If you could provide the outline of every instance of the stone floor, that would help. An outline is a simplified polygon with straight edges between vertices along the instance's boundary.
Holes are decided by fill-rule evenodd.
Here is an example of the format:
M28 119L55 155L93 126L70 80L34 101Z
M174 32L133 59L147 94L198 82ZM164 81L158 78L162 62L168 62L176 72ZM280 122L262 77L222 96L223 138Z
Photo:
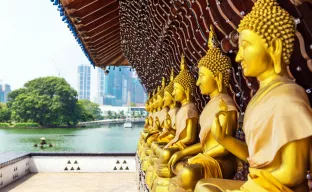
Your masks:
M40 173L36 174L32 173L27 175L26 176L7 186L0 190L2 192L138 192L136 181L136 173Z

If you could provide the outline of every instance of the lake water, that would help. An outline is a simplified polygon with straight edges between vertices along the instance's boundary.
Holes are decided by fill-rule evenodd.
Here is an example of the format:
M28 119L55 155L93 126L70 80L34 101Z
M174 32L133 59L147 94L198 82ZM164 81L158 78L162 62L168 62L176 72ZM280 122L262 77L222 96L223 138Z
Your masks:
M134 128L123 128L123 124L116 124L104 125L100 127L94 128L57 128L23 129L10 128L8 129L0 129L0 153L13 151L20 152L73 152L96 153L100 152L103 153L121 153L126 152L128 153L135 152L140 133L143 127L143 123L134 124ZM35 143L40 144L40 137L45 137L47 142L53 144L52 148L47 147L42 149L39 147L34 147Z

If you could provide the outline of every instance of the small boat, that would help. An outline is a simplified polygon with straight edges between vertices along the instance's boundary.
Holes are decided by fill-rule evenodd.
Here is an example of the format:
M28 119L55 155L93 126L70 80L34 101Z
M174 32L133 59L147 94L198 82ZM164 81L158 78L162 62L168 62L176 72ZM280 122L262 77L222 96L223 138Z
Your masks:
M124 124L124 128L132 128L132 122L130 118L126 118L126 120Z

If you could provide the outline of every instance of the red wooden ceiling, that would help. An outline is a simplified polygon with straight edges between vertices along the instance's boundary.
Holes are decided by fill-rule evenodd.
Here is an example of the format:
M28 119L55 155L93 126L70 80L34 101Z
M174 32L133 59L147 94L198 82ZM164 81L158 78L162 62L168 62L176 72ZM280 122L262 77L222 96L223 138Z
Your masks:
M95 65L102 68L106 66L111 65L119 66L128 65L128 62L122 54L119 19L120 19L119 10L119 0L61 0L64 9L67 16L70 20L74 26L80 37L85 47L87 52L93 61L94 61Z

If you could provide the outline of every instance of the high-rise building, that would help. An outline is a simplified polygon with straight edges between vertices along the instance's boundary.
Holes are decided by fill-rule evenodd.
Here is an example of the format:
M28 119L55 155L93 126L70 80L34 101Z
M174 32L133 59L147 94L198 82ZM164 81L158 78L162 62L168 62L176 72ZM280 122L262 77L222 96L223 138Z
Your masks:
M129 67L118 68L114 68L110 67L112 68L106 76L103 69L98 68L98 91L97 95L98 99L98 104L105 105L122 106L132 102L137 103L144 103L145 97L144 99L145 92L134 71L130 71ZM128 102L129 97L128 96L128 92L132 93L131 94L131 100L132 101Z
M90 95L91 77L91 67L86 65L82 65L78 66L78 98L81 99L85 99L90 100Z
M106 91L105 88L106 90L106 76L104 72L105 71L100 68L98 68L97 71L98 75L97 73L97 80L98 84L97 91L97 103L100 105L104 105L104 99Z
M10 85L6 84L1 85L0 83L0 102L5 103L7 102L7 97L8 95L11 91Z

